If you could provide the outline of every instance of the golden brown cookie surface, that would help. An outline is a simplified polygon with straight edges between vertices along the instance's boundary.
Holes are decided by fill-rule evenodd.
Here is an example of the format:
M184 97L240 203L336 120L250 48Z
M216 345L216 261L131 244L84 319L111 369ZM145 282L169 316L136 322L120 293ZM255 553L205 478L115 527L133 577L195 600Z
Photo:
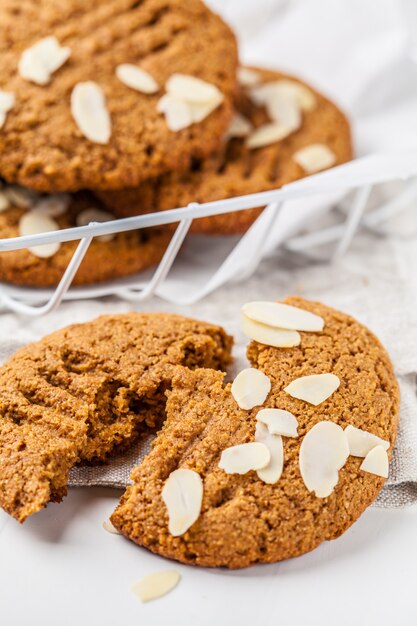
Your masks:
M103 316L89 323L70 326L20 350L0 368L0 506L21 522L51 501L60 501L65 494L69 471L77 462L105 461L114 451L126 448L145 430L154 429L165 417L165 392L178 365L193 367L224 368L230 360L231 339L220 327L175 315L131 313Z
M100 193L100 197L117 215L126 216L157 210L164 210L185 206L190 202L206 202L278 188L304 176L305 172L292 158L296 151L312 144L324 144L334 152L336 166L353 158L349 123L338 107L308 85L316 100L316 105L311 111L304 111L301 128L278 143L256 149L249 149L245 144L245 139L233 138L226 142L216 154L206 160L194 159L188 171L181 173L173 173L143 183L139 188ZM213 234L238 234L246 231L260 213L262 209L252 209L235 213L215 216L194 221L190 232ZM236 110L252 123L255 128L269 122L265 109L252 103L245 89L240 89L235 104ZM264 83L290 79L302 85L306 85L301 81L276 71L255 68Z
M73 281L72 285L86 285L111 280L145 270L157 264L161 259L172 236L168 229L162 228L136 230L118 234L109 240L94 239L87 252ZM54 287L61 279L79 242L77 241L62 243L57 251L49 258L41 258L29 250L23 249L0 253L0 280L11 284L35 287ZM68 210L64 214L52 218L61 229L77 226L77 216L90 209L102 211L104 207L90 194L83 192L73 196ZM0 213L0 238L18 237L21 233L19 225L23 216L28 214L23 208L12 207Z
M43 191L76 190L84 188L118 188L137 185L144 179L188 164L191 157L205 156L217 146L231 116L231 98L234 91L237 60L235 40L229 28L199 0L106 0L98 2L91 0L29 0L17 6L15 0L4 0L0 7L0 88L15 95L15 103L0 131L0 175L10 182L16 182ZM157 110L157 103L164 92L163 87L170 76L177 72L193 75L218 86L225 97L224 103L203 121L178 132L170 131L163 117ZM109 143L102 145L86 139L74 121L70 108L71 94L75 84L93 80L103 91L111 121L111 135ZM21 78L18 72L19 61L23 52L44 38L55 36L60 45L71 50L70 58L51 75L50 81L43 86ZM145 94L129 88L117 78L115 71L118 64L134 64L150 73L161 87L157 94Z
M151 452L132 474L133 485L128 488L111 519L120 531L135 542L159 554L189 564L238 568L260 563L271 563L308 552L324 541L338 537L354 522L376 497L384 482L382 478L359 470L362 459L350 456L339 474L339 480L332 494L326 498L319 498L308 491L300 475L299 462L300 443L311 427L323 419L344 427L350 424L378 435L394 444L397 429L399 406L398 388L389 359L383 347L371 332L349 316L323 305L291 297L285 302L323 316L326 324L322 333L301 333L301 345L291 348L273 348L252 342L248 349L248 357L253 367L260 369L271 379L272 387L264 406L289 410L299 421L299 438L284 438L284 470L276 484L264 484L253 470L243 475L227 474L218 466L221 453L225 448L254 440L257 408L247 411L239 409L230 392L230 384L223 385L223 373L201 369L192 372L182 368L173 379L173 388L168 397L166 422L158 434ZM196 522L182 536L174 537L169 533L167 510L161 497L162 488L170 473L178 468L192 469L202 477L204 490L201 513ZM328 372L336 374L341 382L339 389L318 407L289 396L282 389L298 376Z

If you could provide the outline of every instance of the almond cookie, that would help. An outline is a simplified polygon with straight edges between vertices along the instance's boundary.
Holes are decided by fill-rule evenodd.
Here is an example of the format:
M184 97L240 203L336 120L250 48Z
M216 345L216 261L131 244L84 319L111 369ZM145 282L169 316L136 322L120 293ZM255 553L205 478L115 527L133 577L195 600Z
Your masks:
M156 265L161 259L172 236L168 228L143 229L94 238L74 278L73 285L85 285L114 279L136 273ZM80 192L74 195L41 197L35 200L33 206L27 210L21 207L13 206L13 200L7 209L0 213L0 239L33 233L39 214L41 226L46 219L45 225L35 232L47 231L53 227L62 229L86 224L92 221L106 221L114 218L101 204L97 199L87 192ZM57 285L65 271L78 244L79 240L60 244L50 244L32 249L23 249L4 252L0 252L0 280L11 284L35 287L51 287ZM57 208L60 212L61 208L65 211L56 215L51 215Z
M174 315L129 313L103 316L91 322L70 326L20 350L0 368L0 506L21 522L51 501L60 501L65 494L69 471L76 463L105 461L113 452L127 447L144 432L157 428L165 419L165 392L178 365L188 367L224 368L230 360L231 339L220 327Z
M0 10L0 86L7 99L1 112L4 122L0 131L0 174L6 179L42 191L73 191L85 188L109 189L135 186L145 179L189 164L191 158L201 158L215 149L230 119L235 82L237 59L235 38L229 28L199 0L101 0L45 0L41 3L29 0L16 7L16 0L3 0ZM213 112L202 119L201 111L196 122L179 131L172 131L158 106L169 80L177 73L201 79L219 91L219 101Z
M271 387L263 406L248 410L240 409L222 373L205 369L191 371L183 368L175 375L166 408L167 418L154 443L152 450L132 473L133 485L128 487L111 519L115 527L130 539L158 554L189 564L213 567L241 568L258 563L270 563L307 553L324 541L339 537L374 500L384 483L384 479L360 469L362 459L350 456L340 471L333 492L327 497L318 497L307 489L300 472L300 447L313 426L323 420L345 427L351 425L379 436L392 446L396 436L399 408L399 392L390 361L383 347L371 332L351 317L321 304L293 297L284 302L321 316L325 323L322 332L301 332L301 344L288 348L275 348L253 342L249 346L247 354L252 367L261 370L270 380ZM291 413L298 422L298 435L287 431L282 438L284 459L281 477L271 485L264 474L246 470L243 474L226 472L227 464L223 453L228 447L254 442L260 408L278 408ZM203 492L200 514L188 530L180 529L175 537L169 529L166 488L168 477L178 469L191 471L202 480ZM297 377L330 372L340 378L340 387L317 406L291 396L284 389Z
M172 173L144 183L137 189L104 192L99 196L117 215L126 216L157 210L164 210L185 206L190 202L207 202L279 188L308 174L313 170L344 163L352 158L352 147L349 123L338 107L314 89L297 79L276 71L254 68L243 68L254 73L256 84L240 88L234 105L238 114L233 121L223 146L216 154L205 160L193 159L188 171L181 173ZM245 232L259 215L263 209L250 209L244 211L203 218L193 222L190 232L212 234L239 234ZM265 87L279 82L278 103L267 108L268 92L261 92ZM297 86L303 99L294 110L288 102L288 93L296 92ZM298 158L299 150L316 146L312 156L312 166L308 160ZM285 121L274 126L271 121L271 115L279 116ZM278 132L284 138L273 142L274 132ZM251 147L268 140L269 133L271 143L257 147ZM322 152L327 149L329 160L323 160ZM292 124L294 130L285 134ZM262 128L263 138L258 132Z

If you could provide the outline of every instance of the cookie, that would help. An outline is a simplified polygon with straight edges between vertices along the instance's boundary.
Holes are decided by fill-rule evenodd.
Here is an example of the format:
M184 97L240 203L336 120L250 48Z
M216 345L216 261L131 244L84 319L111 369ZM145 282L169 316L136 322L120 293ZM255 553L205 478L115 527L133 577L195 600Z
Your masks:
M93 240L73 280L73 285L86 285L110 280L140 272L157 264L161 259L173 234L168 229L162 227L131 231ZM79 242L77 241L63 243L52 248L48 257L38 256L46 253L40 247L39 251L23 249L0 253L0 280L11 284L35 287L51 287L58 284L70 261ZM84 215L92 215L87 221L102 221L101 215L112 218L108 211L103 212L103 207L97 199L87 192L81 192L71 196L68 208L64 214L53 217L53 222L61 229L77 226L77 219ZM25 234L21 229L22 219L28 212L11 204L8 209L0 213L0 239L14 237ZM99 217L94 216L97 210ZM44 201L40 199L38 206Z
M103 462L116 451L126 448L144 432L157 428L165 419L165 392L178 365L188 367L224 368L230 360L231 339L220 327L175 315L130 313L102 316L92 322L70 326L20 350L0 368L0 505L11 515L21 522L51 501L60 501L65 494L69 470L78 462Z
M135 186L145 179L188 164L191 158L202 158L216 148L231 116L237 61L235 37L229 28L199 0L105 0L98 3L91 0L43 0L42 4L29 0L16 7L15 0L3 0L0 10L0 90L15 97L14 106L7 102L7 116L0 132L0 175L6 179L42 191L73 191L85 188L107 189ZM156 109L168 79L178 73L195 76L219 88L224 101L205 119L177 132L170 131L164 116ZM117 67L128 64L145 71L159 88L155 93L146 93L125 85L126 76L117 72Z
M276 71L253 68L260 82L252 88L278 81L289 81L307 89L314 103L311 109L303 111L301 127L282 140L256 149L248 148L247 137L231 137L218 152L206 160L194 159L185 173L172 173L144 183L138 188L100 193L100 197L117 215L126 216L157 210L164 210L185 206L191 202L207 202L279 188L306 175L306 170L292 158L302 148L319 144L330 148L334 156L334 166L352 159L352 148L349 122L339 108L328 99L300 80ZM199 219L193 222L190 232L210 234L239 234L245 232L263 210L259 208ZM236 110L251 126L258 128L271 121L264 107L254 102L249 89L241 87L235 101ZM236 131L245 133L245 128L240 125Z
M326 323L322 332L301 332L301 344L291 348L274 348L254 342L249 345L247 353L250 363L269 377L272 386L263 407L280 408L291 412L298 420L298 437L284 437L284 464L281 478L274 484L265 484L253 470L242 474L228 474L218 466L222 453L228 447L254 441L259 406L251 410L240 410L231 393L231 384L224 384L224 373L203 369L191 371L183 368L174 377L166 408L167 418L153 445L152 450L132 473L133 485L128 487L111 519L115 527L134 542L160 555L189 564L212 567L240 568L259 563L270 563L307 553L324 541L340 537L374 500L384 483L384 478L359 470L362 460L350 455L339 473L338 483L329 497L318 497L307 489L300 474L299 451L306 434L319 421L326 420L345 427L349 424L371 432L390 442L392 451L397 429L399 406L399 394L391 363L382 345L370 331L349 316L324 305L293 297L284 302L320 315ZM201 511L195 523L182 535L174 536L169 532L167 509L161 495L168 476L178 468L191 469L200 476L204 488ZM317 407L291 396L283 390L295 377L330 372L340 377L340 388Z

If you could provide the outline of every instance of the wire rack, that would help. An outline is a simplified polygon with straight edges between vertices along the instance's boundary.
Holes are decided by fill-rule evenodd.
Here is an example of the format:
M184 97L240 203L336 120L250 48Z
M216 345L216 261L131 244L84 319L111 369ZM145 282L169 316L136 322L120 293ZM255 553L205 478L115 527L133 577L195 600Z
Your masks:
M235 268L233 279L238 280L245 278L255 270L266 251L271 250L271 240L274 229L281 212L288 203L319 197L325 203L325 198L345 197L342 222L333 227L319 228L306 234L302 234L304 224L302 213L299 220L295 217L292 236L272 247L276 249L280 245L296 253L304 253L313 247L334 243L330 260L340 258L347 250L359 228L367 228L378 232L383 223L398 212L410 206L417 197L417 153L374 154L289 184L279 189L207 203L191 203L185 207L102 223L92 222L86 226L70 228L46 233L0 240L0 253L56 242L80 241L58 285L52 290L19 288L0 283L0 308L31 316L44 315L55 309L66 299L79 299L111 295L125 300L137 302L143 301L154 295L159 287L166 279L178 254L193 220L200 217L206 217L263 206L267 207L258 220L262 220L262 229L256 243L245 249L245 264ZM128 279L86 289L71 287L73 279L91 243L95 237L145 228L178 223L162 259L149 279L145 280L137 275ZM368 206L371 193L376 186L399 180L404 181L402 192L373 207Z

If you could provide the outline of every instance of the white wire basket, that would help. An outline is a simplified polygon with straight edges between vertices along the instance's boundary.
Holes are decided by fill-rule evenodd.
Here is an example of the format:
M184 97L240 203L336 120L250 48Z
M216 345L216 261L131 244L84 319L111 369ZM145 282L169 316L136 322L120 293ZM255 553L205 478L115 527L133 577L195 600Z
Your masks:
M115 296L126 301L141 302L155 295L169 298L164 288L191 224L194 219L264 206L265 210L245 235L240 238L230 238L226 255L222 257L212 273L196 288L191 288L182 300L188 303L198 300L224 282L242 280L254 272L262 258L281 247L299 254L306 254L310 249L326 244L333 243L330 261L341 257L347 250L358 229L365 228L380 232L384 222L400 211L410 207L417 196L417 153L374 154L289 184L279 189L207 203L192 203L185 207L101 223L94 222L82 227L77 227L40 234L0 240L0 253L9 251L58 242L80 241L56 289L41 289L16 287L0 282L0 308L31 316L42 316L57 308L63 300L73 300L107 296ZM73 279L93 239L100 236L176 223L178 225L161 261L154 271L99 285L84 287L71 287ZM335 207L341 208L342 220L336 225L303 233L306 219ZM376 204L370 202L371 194L376 187L403 180L402 191ZM209 237L211 257L217 258L216 245L224 246L224 238Z

